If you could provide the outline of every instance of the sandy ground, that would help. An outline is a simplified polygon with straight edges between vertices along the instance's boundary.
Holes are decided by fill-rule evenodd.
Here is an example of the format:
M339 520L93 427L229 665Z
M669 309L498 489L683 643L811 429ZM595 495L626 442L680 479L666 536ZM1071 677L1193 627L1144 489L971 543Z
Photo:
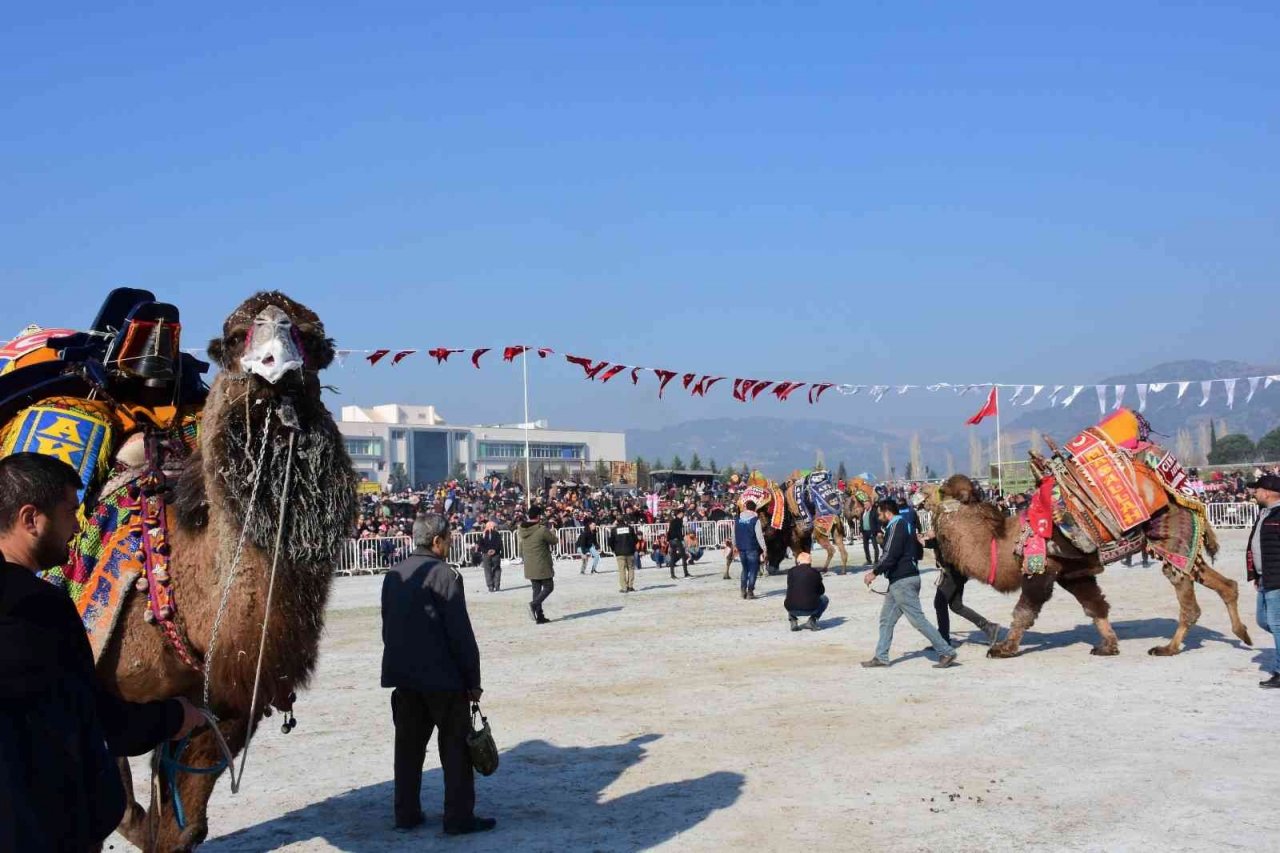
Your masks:
M832 603L820 632L789 633L782 604L785 577L762 577L754 603L740 600L737 581L722 581L723 558L713 551L690 580L673 581L652 566L639 572L638 594L619 595L612 560L603 560L600 575L581 577L575 563L560 563L556 591L545 607L554 624L535 627L526 613L529 590L518 565L505 569L506 590L489 595L478 569L465 572L470 610L482 650L488 714L503 752L499 774L478 781L478 812L500 820L496 833L451 840L439 830L442 790L437 756L429 752L423 797L430 824L408 835L392 831L390 692L380 689L379 577L337 580L315 685L298 702L299 727L286 737L269 720L253 747L243 791L233 798L223 777L211 806L209 851L462 849L478 851L802 849L941 851L1269 849L1275 834L1268 818L1280 775L1273 759L1279 692L1258 689L1261 664L1270 662L1270 638L1253 627L1254 591L1242 591L1242 610L1261 652L1236 642L1218 597L1201 588L1203 615L1182 656L1150 658L1146 648L1165 641L1174 629L1175 597L1158 569L1113 567L1102 576L1122 645L1119 658L1090 657L1095 632L1072 598L1061 593L1049 603L1017 660L990 660L969 625L952 617L963 666L935 671L921 636L900 622L891 669L861 670L874 645L881 596L865 591L858 574L828 579ZM1005 625L1014 601L970 582L967 603ZM1229 530L1217 565L1235 578L1243 577L1244 533ZM926 612L932 617L933 572L925 575Z

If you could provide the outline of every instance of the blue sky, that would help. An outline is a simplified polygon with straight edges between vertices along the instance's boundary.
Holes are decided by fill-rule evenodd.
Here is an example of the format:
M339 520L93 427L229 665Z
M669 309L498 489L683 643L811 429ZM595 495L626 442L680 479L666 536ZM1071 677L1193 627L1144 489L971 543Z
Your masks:
M500 4L438 2L390 4L24 4L9 10L0 37L6 72L0 85L0 279L11 302L2 336L29 322L85 324L109 286L143 286L182 307L189 346L204 343L230 308L258 288L281 288L319 311L341 346L538 345L630 363L756 377L922 384L940 380L1081 382L1183 356L1277 362L1275 293L1280 259L1280 4L1122 3ZM755 411L877 424L888 417L930 418L973 406L923 397L872 404L860 397L810 406L733 403L725 382L706 400L583 383L576 368L562 363L536 366L534 414L564 426L620 428ZM349 367L330 376L345 402L433 402L459 423L519 418L519 372L494 361L481 373L416 357L394 369Z

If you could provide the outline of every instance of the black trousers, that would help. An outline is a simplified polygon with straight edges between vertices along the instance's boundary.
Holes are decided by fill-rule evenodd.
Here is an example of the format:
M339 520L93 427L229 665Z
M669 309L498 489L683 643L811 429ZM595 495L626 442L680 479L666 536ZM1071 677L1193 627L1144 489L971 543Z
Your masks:
M688 553L683 543L671 543L669 552L671 577L675 577L675 568L677 560L681 561L684 574L688 575Z
M492 556L485 554L481 560L487 588L491 591L497 591L501 589L501 555L496 554Z
M949 570L941 569L941 581L935 593L934 604L939 633L950 643L950 626L949 613L953 612L971 622L981 630L987 630L992 623L981 615L964 605L963 600L964 587L968 577Z
M875 535L870 533L864 532L862 535L862 540L865 558L868 565L872 565L879 562L880 555L880 547L879 542ZM874 549L874 559L872 555Z
M396 688L391 698L395 734L394 757L394 807L396 823L411 823L422 812L420 797L423 765L432 730L438 730L437 743L444 779L444 824L448 826L464 824L474 817L474 773L466 741L470 728L469 703L464 693L422 692L405 688Z
M545 580L531 580L532 594L532 599L531 604L536 614L542 615L542 604L551 595L554 590L554 579L547 579Z

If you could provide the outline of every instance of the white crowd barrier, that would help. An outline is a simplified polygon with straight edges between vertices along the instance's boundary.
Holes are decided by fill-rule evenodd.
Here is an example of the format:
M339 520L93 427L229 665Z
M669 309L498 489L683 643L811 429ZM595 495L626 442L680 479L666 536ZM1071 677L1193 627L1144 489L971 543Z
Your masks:
M1232 503L1207 503L1209 522L1216 528L1251 528L1256 521L1260 510L1256 503Z
M410 536L398 536L396 537L378 537L359 539L347 539L341 545L335 570L338 574L349 575L366 573L370 574L383 572L408 556L412 549L412 541Z

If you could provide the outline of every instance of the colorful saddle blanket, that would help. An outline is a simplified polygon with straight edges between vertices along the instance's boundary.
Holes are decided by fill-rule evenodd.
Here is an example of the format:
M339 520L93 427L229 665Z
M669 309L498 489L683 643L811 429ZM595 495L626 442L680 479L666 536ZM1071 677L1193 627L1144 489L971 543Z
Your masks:
M788 496L798 521L806 525L813 525L822 535L826 535L843 511L843 501L840 493L829 472L823 471L816 471L791 481L791 492Z

